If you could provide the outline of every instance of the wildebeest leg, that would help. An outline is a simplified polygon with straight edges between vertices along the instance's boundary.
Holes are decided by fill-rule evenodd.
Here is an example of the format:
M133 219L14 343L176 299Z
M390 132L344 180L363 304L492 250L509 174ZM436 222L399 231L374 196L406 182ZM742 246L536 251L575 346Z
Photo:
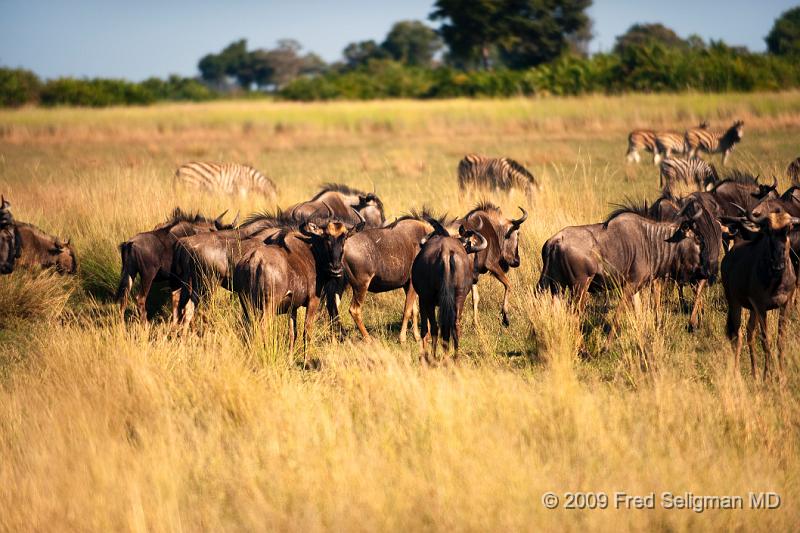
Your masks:
M289 351L291 354L294 350L296 340L297 332L297 307L292 307L288 313L289 319L288 327L289 345Z
M433 313L435 310L434 306L427 301L420 300L419 305L421 329L421 363L424 356L424 362L429 363L428 352L429 332L430 325L435 321L435 317Z
M492 275L502 283L504 287L504 293L502 307L501 306L502 321L503 325L507 327L511 324L507 313L510 284L511 286L510 281L504 272L501 271L495 272L493 270Z
M471 288L472 301L473 307L473 322L476 328L479 326L478 307L479 299L480 299L478 291L477 284L473 284Z
M371 339L369 334L367 331L363 322L362 309L368 290L369 283L371 279L371 276L364 284L359 286L353 285L353 295L349 311L356 325L365 341L370 341Z
M662 318L661 300L663 288L663 284L661 280L654 280L651 285L651 289L653 306L655 312L656 326L657 327L661 324Z
M766 380L769 370L769 365L772 355L769 338L768 339L767 322L767 310L760 310L756 314L758 319L760 334L760 338L763 349L765 353L763 373L763 379Z
M707 280L700 280L697 286L694 303L688 326L690 332L696 330L699 324L699 314L702 308L702 293L707 283Z
M141 288L140 293L137 297L137 305L140 317L139 315L141 323L145 324L149 321L147 319L146 304L147 296L148 296L155 278L156 274L155 272L143 272L141 276Z
M747 340L748 348L750 353L751 371L753 377L756 378L755 358L754 334L757 324L757 315L755 310L751 310L750 313L747 326Z
M319 308L320 300L316 297L310 297L306 311L303 335L304 368L307 368L308 344L310 338L313 331L315 318Z
M431 336L432 350L432 359L434 362L437 361L437 351L439 335L439 327L438 322L435 315L435 305L431 304L429 311L429 319ZM441 313L441 307L439 312Z
M778 335L777 342L777 351L778 371L782 377L783 374L783 354L785 342L785 335L786 322L789 308L791 307L791 295L788 303L779 309Z
M414 300L416 294L410 281L403 288L406 296L404 306L402 317L402 321L399 338L401 344L405 343L407 334L407 326L410 319L413 320ZM412 323L415 339L419 340L419 333L416 327L416 324Z

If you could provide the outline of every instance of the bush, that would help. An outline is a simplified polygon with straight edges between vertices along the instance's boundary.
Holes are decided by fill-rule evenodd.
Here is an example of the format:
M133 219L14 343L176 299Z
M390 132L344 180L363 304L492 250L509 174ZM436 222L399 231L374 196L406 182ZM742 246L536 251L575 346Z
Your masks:
M32 72L24 69L18 69L0 68L0 107L17 107L29 103L33 103L38 101L41 88L41 82L37 76Z
M80 80L72 78L59 78L59 79L47 81L41 92L41 103L48 106L59 105L68 105L98 107L114 105L139 104L149 104L156 100L155 96L142 85L124 80L106 79L94 79Z

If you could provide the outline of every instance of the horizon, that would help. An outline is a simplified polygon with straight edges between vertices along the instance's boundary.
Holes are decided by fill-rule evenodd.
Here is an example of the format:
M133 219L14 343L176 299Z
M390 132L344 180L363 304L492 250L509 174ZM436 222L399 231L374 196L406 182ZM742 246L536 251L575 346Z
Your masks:
M164 78L171 74L192 77L198 75L197 63L204 54L217 52L236 39L246 38L250 49L273 47L280 38L291 38L301 42L304 51L316 53L329 63L339 60L347 43L372 39L381 43L393 23L403 20L420 20L434 28L439 27L427 18L432 9L433 1L412 0L398 4L376 6L363 0L345 0L334 7L316 0L294 4L269 2L258 4L248 1L231 2L223 10L209 1L188 2L184 0L163 5L147 0L136 5L123 4L110 6L96 0L50 4L37 0L26 2L11 0L2 2L4 16L0 21L0 65L13 68L25 68L46 79L62 77L117 78L139 81L152 77ZM759 52L766 50L764 39L778 15L797 4L789 1L773 0L757 4L743 0L701 3L679 0L668 3L649 1L622 0L618 2L595 2L587 11L593 22L593 37L589 49L591 53L610 51L616 38L635 23L662 23L682 37L697 34L707 41L714 39ZM306 16L310 9L317 14L314 23ZM725 19L724 28L717 22Z

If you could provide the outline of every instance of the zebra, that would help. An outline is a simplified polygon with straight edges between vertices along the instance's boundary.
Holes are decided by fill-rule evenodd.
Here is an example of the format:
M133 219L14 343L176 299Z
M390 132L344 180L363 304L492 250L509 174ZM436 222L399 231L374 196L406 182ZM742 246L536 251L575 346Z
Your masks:
M277 192L275 185L270 179L254 168L247 165L234 163L196 162L190 162L180 166L175 172L174 179L175 183L181 182L191 186L209 191L230 194L238 193L245 198L250 191L254 191L263 195L274 198Z
M497 189L507 191L513 188L522 188L529 197L538 186L535 177L524 166L510 158L492 158L476 154L468 154L458 163L458 181L460 189L464 189L470 186Z
M656 143L657 153L654 154L654 163L658 164L662 158L671 158L673 154L684 154L688 151L687 146L685 141L686 133L668 132L657 132L655 141ZM691 128L687 131L706 130L708 126L707 122L703 121L695 128Z
M628 136L628 146L626 158L629 163L639 163L640 161L638 150L644 150L653 153L654 157L654 164L658 164L658 149L656 143L656 132L652 130L647 130L642 129L631 131Z
M686 159L678 158L666 158L661 162L659 183L661 187L667 186L665 190L671 192L673 196L683 196L683 191L676 195L679 191L673 190L678 186L689 186L692 191L700 191L709 190L719 179L716 169L711 165L699 158Z
M693 129L686 132L685 139L688 157L692 158L696 156L698 152L705 152L710 154L717 153L723 153L722 163L725 167L728 158L737 143L741 141L744 133L744 122L738 119L726 132L717 132L706 129Z
M787 174L791 182L792 186L796 186L800 187L800 156L793 161L789 165L787 168Z

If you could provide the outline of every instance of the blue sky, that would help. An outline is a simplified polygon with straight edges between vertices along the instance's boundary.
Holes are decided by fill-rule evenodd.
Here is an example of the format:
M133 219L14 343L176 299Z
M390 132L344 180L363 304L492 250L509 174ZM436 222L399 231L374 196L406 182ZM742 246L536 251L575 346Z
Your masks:
M348 42L369 39L382 40L393 22L405 19L427 20L433 0L407 0L396 2L361 0L318 1L256 1L233 0L223 2L178 0L174 1L64 0L0 0L0 65L29 68L44 77L71 76L121 77L136 80L175 73L190 76L196 74L197 60L206 53L216 51L237 38L247 38L251 47L271 47L280 38L294 38L329 61L336 60ZM684 36L692 33L761 51L765 48L763 39L780 13L797 4L797 0L736 0L718 1L696 0L596 0L589 13L593 19L595 37L590 50L607 50L613 46L614 37L636 22L662 22Z

